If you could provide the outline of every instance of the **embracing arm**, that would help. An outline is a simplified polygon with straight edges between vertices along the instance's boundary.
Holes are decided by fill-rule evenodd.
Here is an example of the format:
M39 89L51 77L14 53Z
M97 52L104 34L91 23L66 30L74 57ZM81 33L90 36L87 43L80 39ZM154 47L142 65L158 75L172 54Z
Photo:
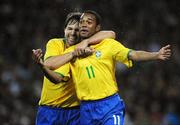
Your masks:
M98 32L92 36L90 38L86 39L86 41L88 45L100 43L99 42L106 38L110 38L115 39L116 35L117 34L113 31L100 31Z
M140 51L131 51L129 54L129 59L136 61L141 61L156 60L166 60L170 58L171 54L171 52L170 45L166 45L166 46L161 48L158 52L154 52Z
M85 39L76 45L76 51L81 54L82 52L83 54L84 49L89 45L96 44L100 43L103 39L108 38L110 38L115 39L116 35L114 31L100 31L98 32L89 38L87 39Z
M69 62L74 58L75 58L75 56L74 52L71 52L67 53L63 55L54 56L50 57L44 61L44 65L45 65L51 69L52 70L54 70L60 67L66 63Z
M61 82L67 82L69 79L69 77L58 75L60 74L56 73L48 68L48 67L44 65L40 65L41 69L42 69L45 76L52 82L56 84L60 83Z

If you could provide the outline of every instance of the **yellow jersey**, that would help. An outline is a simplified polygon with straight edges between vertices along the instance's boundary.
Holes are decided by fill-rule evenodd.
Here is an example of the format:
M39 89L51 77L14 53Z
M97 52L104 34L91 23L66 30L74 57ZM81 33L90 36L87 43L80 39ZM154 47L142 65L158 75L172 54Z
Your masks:
M64 107L68 108L69 107L78 106L79 104L79 102L76 96L75 89L71 78L68 82L67 82L56 84L55 84L50 81L45 77L44 76L43 86L41 94L41 99L40 97L39 105L44 105L56 107ZM45 59L46 59L52 56L62 55L65 49L65 44L63 40L64 39L52 39L47 43L46 48L46 52L44 58ZM57 69L58 72L61 72L61 75L67 76L71 75L69 73L69 66L62 66L61 68ZM56 69L55 71L56 73Z
M113 39L105 39L96 45L92 45L91 47L95 49L95 51L92 55L85 58L77 58L75 62L70 64L73 79L75 83L76 92L79 99L82 100L96 100L104 98L114 94L117 93L118 89L115 76L115 70L116 62L118 61L124 64L129 67L133 66L132 65L132 61L128 59L128 54L131 50L127 48L117 41ZM67 52L71 51L75 48L73 46L64 51Z

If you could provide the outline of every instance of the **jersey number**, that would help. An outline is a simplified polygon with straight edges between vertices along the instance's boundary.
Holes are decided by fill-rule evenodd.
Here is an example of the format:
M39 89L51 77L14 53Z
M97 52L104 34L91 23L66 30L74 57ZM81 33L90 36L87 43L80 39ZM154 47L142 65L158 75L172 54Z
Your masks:
M86 69L89 79L94 78L95 78L94 70L92 66L87 67L89 66L87 66Z
M120 116L118 115L113 115L114 121L114 125L120 125Z

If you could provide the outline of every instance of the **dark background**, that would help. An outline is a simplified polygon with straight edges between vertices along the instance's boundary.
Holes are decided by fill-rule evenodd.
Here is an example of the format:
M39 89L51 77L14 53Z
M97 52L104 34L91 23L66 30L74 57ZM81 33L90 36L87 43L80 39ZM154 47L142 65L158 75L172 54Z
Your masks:
M41 91L43 74L37 65L34 64L31 58L31 50L34 48L41 48L45 52L45 46L48 40L55 37L63 37L63 25L67 14L72 11L81 11L89 9L97 11L103 17L103 30L112 30L116 32L117 38L115 38L127 47L137 50L141 50L156 51L167 44L170 44L173 52L170 60L165 62L160 61L140 62L135 62L133 69L127 69L122 65L118 65L116 74L120 89L119 93L126 103L126 120L125 125L180 125L180 106L180 60L179 56L180 52L180 8L178 0L64 0L0 0L0 67L0 121L1 125L33 125L35 121L37 106Z

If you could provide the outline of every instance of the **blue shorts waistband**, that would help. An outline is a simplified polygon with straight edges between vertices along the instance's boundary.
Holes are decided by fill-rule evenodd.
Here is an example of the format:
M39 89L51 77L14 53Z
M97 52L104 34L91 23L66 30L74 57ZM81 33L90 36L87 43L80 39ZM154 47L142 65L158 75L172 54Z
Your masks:
M79 109L80 107L80 106L66 107L59 107L53 106L43 105L39 105L39 107L42 107L50 109L61 110L74 109Z
M91 102L95 102L108 100L113 98L117 97L121 98L120 97L118 93L116 93L114 94L109 96L101 99L93 100L82 100L81 103L86 103L87 101L87 103Z

